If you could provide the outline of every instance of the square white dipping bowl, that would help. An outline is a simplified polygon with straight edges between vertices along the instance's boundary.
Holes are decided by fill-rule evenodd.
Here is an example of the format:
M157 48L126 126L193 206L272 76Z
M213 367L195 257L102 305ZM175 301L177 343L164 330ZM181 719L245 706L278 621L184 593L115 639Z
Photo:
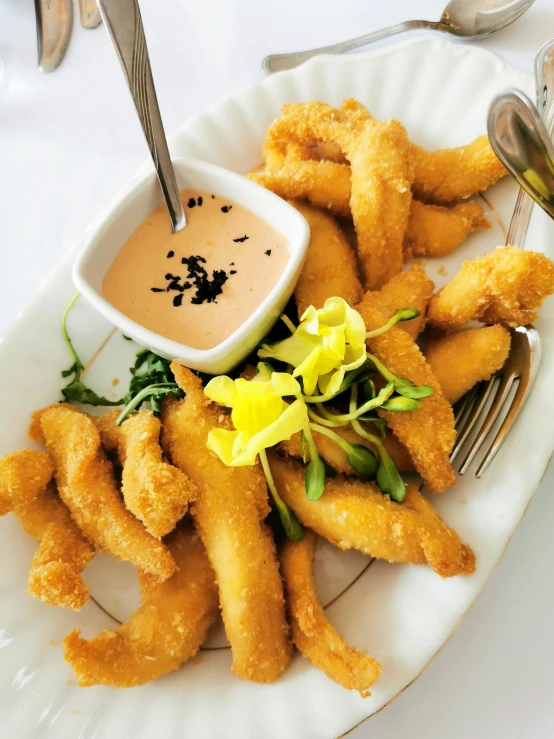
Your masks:
M73 279L78 290L88 302L126 335L158 354L191 368L211 374L225 374L246 357L263 338L282 312L294 289L304 261L309 241L309 227L306 221L293 207L277 196L242 176L217 166L193 159L177 159L173 163L179 189L194 188L212 192L240 204L265 220L286 238L289 252L289 259L277 283L251 316L230 336L216 347L209 349L196 349L166 338L130 319L107 301L102 292L102 283L116 255L138 227L163 201L160 187L154 171L143 177L132 190L116 200L96 230L85 242L73 268Z

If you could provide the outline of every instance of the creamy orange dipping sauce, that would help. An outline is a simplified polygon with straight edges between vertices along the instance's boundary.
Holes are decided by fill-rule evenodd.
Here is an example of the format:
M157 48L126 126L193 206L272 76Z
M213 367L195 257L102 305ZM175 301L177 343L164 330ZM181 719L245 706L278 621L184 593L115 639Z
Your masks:
M165 204L153 212L135 231L117 255L107 273L102 286L104 295L111 304L134 321L167 338L197 349L210 349L221 343L239 328L263 301L278 281L289 258L286 239L263 219L242 206L216 195L198 190L187 189L181 192L187 220L186 228L172 235Z

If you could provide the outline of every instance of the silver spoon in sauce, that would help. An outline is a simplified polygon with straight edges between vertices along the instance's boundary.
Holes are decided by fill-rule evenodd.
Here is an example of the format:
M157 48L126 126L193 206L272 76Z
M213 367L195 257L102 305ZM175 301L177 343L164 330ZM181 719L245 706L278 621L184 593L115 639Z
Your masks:
M170 156L155 89L139 6L137 0L98 0L99 8L122 67L157 173L169 214L173 234L186 227L186 218Z
M488 132L492 147L499 158L520 185L550 216L554 219L554 147L539 113L528 97L518 90L509 90L498 95L493 101L489 109L488 120Z
M451 0L446 6L438 22L419 20L406 21L347 41L306 51L269 55L262 62L262 68L269 74L293 68L318 55L343 53L388 37L411 30L424 29L442 32L468 40L472 40L484 37L506 27L516 20L531 7L535 0Z

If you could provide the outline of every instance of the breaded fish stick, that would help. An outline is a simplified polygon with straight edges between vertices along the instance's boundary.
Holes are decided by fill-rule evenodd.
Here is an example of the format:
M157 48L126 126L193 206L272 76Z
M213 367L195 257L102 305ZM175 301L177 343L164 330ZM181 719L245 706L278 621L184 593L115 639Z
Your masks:
M310 228L310 240L305 263L294 291L299 317L311 305L321 309L327 299L335 296L343 298L349 305L354 305L361 300L363 293L358 274L355 254L347 239L333 217L322 211L299 202L290 202L307 220Z
M482 208L476 203L472 202L462 203L450 208L434 205L426 205L414 199L411 206L410 216L404 240L404 259L443 257L456 250L469 234L477 230L490 228L490 224L485 217Z
M80 574L94 555L94 550L83 537L71 518L67 509L55 492L53 484L49 484L54 468L49 456L45 453L31 450L23 450L5 456L0 462L0 516L12 510L21 522L25 531L39 541L39 547L32 561L28 581L28 592L49 605L70 607L78 611L88 599L89 591Z
M483 257L464 262L460 271L449 283L431 298L428 313L429 322L446 330L459 328L469 321L474 320L489 324L497 323L513 327L532 323L537 317L536 309L540 306L545 297L554 292L554 263L544 254L521 250L510 246L497 248Z
M411 149L415 170L413 189L414 196L419 200L440 204L450 203L467 198L478 192L483 191L508 173L494 152L487 136L483 134L468 145L429 152L418 146L412 144Z
M120 411L104 414L95 425L100 433L104 448L112 448L113 441L117 442L118 457L122 465L122 492L126 507L143 523L147 531L159 539L173 530L177 522L184 516L188 509L189 502L197 497L198 489L179 469L162 460L162 452L159 441L161 429L161 422L152 412L144 410L131 415L119 428L115 423Z
M434 284L427 276L422 266L418 263L411 265L408 271L400 273L392 278L378 291L366 293L364 302L369 303L383 314L387 320L394 314L396 310L411 307L419 310L420 316L411 320L396 324L415 339L425 326L427 306L434 289Z
M258 466L228 467L206 448L208 431L225 423L225 414L206 398L200 379L190 371L173 363L171 367L177 381L187 396L182 400L166 399L163 410L162 444L171 459L199 488L200 495L191 508L196 527L203 541L216 576L224 624L233 654L233 673L239 677L259 682L269 682L277 678L289 662L291 650L286 620L283 590L273 538L263 521L269 510L265 480Z
M477 383L483 380L487 380L504 365L510 350L511 339L509 331L501 326L495 325L486 327L469 328L458 331L428 342L424 348L424 354L433 372L440 384L445 398L452 405Z
M46 486L52 477L54 469L52 461L46 453L28 449L23 449L4 456L0 461L0 515L4 515L17 508L32 502Z
M438 493L455 484L455 475L449 461L449 456L455 440L454 419L452 409L443 396L438 382L414 340L401 328L394 326L387 332L368 341L369 350L396 376L409 379L416 385L430 385L433 389L433 395L423 399L421 408L408 412L398 412L378 410L379 415L384 418L396 437L408 450L416 468L431 491ZM384 314L373 307L371 295L355 307L363 317L367 331L374 331L386 322Z
M357 475L356 471L350 465L347 458L346 452L331 439L324 435L312 429L312 435L318 451L328 465L338 472L349 475ZM383 442L387 451L393 459L399 471L403 472L414 471L414 466L407 450L394 436L388 428ZM279 448L289 455L301 460L303 456L300 433L296 433L288 440L281 442ZM371 447L350 426L333 428L333 431L350 443Z
M280 494L303 524L342 549L356 549L374 557L392 562L428 564L442 577L472 573L475 566L475 558L470 548L461 543L457 534L443 523L435 509L413 485L408 485L405 501L400 504L383 495L373 483L340 476L326 480L325 492L318 501L312 502L306 496L304 482L304 466L290 458L284 459L272 452L268 455L273 476Z
M313 576L313 561L316 539L316 535L311 531L305 529L303 541L297 542L287 540L282 547L280 554L281 567L285 584L287 607L290 619L293 642L300 652L332 680L349 690L358 690L363 698L369 695L369 689L381 675L381 666L375 659L348 645L327 619L317 593Z
M163 581L173 574L175 563L166 547L145 531L142 524L125 508L116 486L112 466L101 447L99 433L88 416L60 406L45 411L40 421L48 450L55 466L55 475L60 496L68 507L73 518L85 536L97 549L109 552L121 560L130 562L139 568L157 575Z
M218 614L218 598L214 575L200 538L191 527L172 533L166 544L177 565L176 573L143 599L142 604L125 623L115 630L107 630L88 640L80 637L80 630L73 630L64 638L65 658L77 675L80 685L85 687L100 684L115 687L130 687L147 683L178 668L196 654Z

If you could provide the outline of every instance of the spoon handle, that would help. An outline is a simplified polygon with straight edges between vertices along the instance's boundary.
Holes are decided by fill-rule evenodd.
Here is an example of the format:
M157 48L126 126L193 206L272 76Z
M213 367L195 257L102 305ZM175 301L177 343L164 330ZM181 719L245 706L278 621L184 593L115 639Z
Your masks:
M443 28L442 24L434 22L413 20L404 22L381 29L372 33L339 43L306 51L283 54L268 55L262 62L262 67L267 74L294 68L315 56L323 54L343 53L382 39L411 30L422 29L438 30Z
M158 176L169 213L173 232L179 231L187 224L168 148L154 85L140 11L137 0L98 0L100 11L121 64Z

